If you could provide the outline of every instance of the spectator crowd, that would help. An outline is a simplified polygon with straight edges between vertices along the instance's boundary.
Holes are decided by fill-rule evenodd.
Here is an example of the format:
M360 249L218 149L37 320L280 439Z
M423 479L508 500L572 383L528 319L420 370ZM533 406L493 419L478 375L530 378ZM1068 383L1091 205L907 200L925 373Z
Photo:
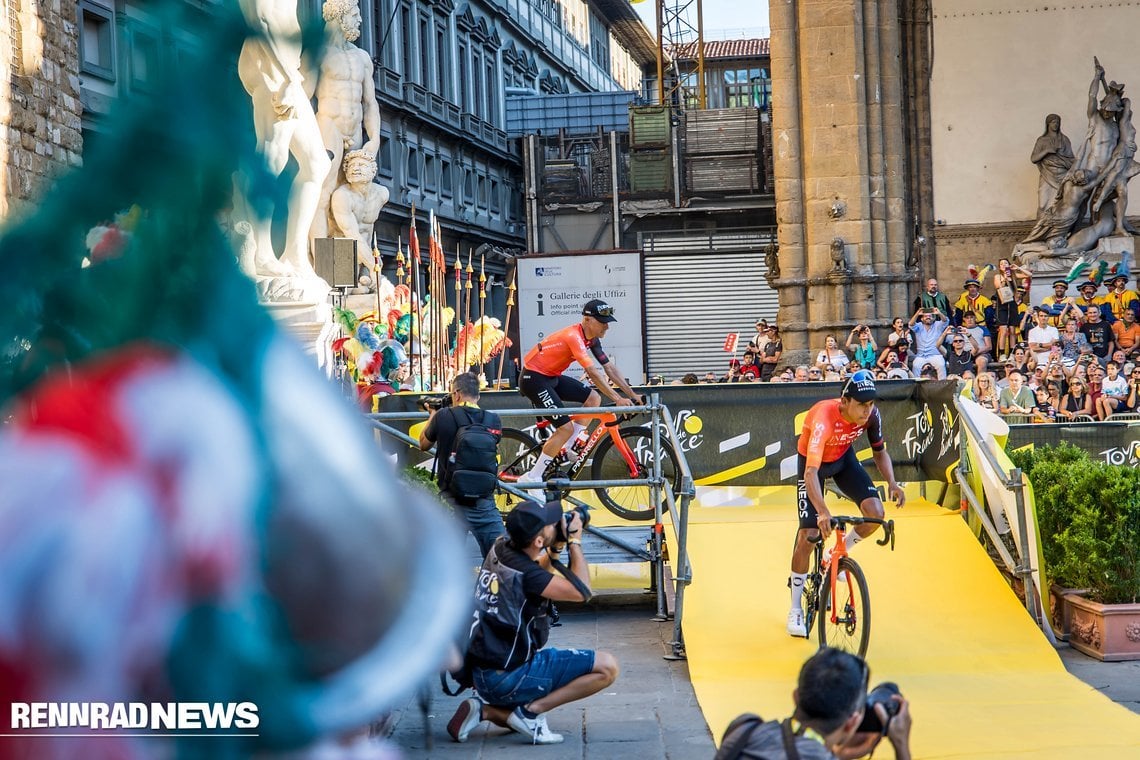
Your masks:
M1087 275L1074 272L1052 283L1053 293L1038 304L1029 304L1030 272L1005 259L977 274L972 267L960 294L953 299L941 290L937 279L929 278L907 317L895 317L887 329L877 335L869 324L856 324L845 334L826 335L822 346L812 350L814 363L797 365L781 364L783 346L778 325L760 319L740 358L731 359L726 373L687 374L676 382L685 384L739 382L808 382L841 381L857 369L872 369L877 380L958 378L966 382L964 393L985 407L1018 422L1047 422L1077 418L1103 420L1113 415L1140 412L1140 294L1130 287L1127 261L1110 270L1104 265Z

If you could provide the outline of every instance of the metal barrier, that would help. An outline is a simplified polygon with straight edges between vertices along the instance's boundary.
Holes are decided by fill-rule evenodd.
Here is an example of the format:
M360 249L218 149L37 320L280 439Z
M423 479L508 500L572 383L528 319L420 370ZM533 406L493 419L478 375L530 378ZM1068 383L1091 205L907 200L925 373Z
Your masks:
M960 397L956 395L954 404L959 418L967 434L960 435L960 456L955 475L966 503L978 519L1007 569L1022 580L1025 596L1026 608L1034 622L1040 627L1051 642L1055 643L1055 636L1044 612L1046 607L1040 590L1033 581L1033 569L1029 557L1029 541L1023 477L1021 468L1013 468L1006 473L992 452L983 443L985 439L975 422L961 407ZM973 491L969 481L968 439L969 435L979 442L978 451L995 473L1001 485L1013 495L1017 515L1019 544L1022 548L1022 556L1015 560L1005 545L984 507L981 496Z
M651 589L656 595L656 621L669 620L664 562L665 550L662 516L666 509L673 515L678 544L675 558L675 591L674 632L670 659L683 659L685 655L682 629L684 590L692 581L692 569L687 552L687 529L689 506L696 493L692 473L675 430L673 417L658 394L650 394L648 405L624 407L565 407L566 414L649 413L654 468L650 477L637 479L585 480L552 479L546 482L520 485L499 481L498 490L523 498L538 500L530 491L542 489L573 505L590 509L594 508L573 496L570 491L637 485L648 485L655 518L644 549L622 540L620 533L641 530L636 526L608 529L587 526L586 532L608 545L617 548L635 560L651 563ZM428 419L428 412L385 412L366 415L372 426L381 432L418 450L420 442L386 423L390 421L414 421ZM662 455L661 430L666 432L677 459L679 500L674 497L673 489L667 487L661 470ZM502 418L547 416L550 412L544 409L520 408L493 411Z

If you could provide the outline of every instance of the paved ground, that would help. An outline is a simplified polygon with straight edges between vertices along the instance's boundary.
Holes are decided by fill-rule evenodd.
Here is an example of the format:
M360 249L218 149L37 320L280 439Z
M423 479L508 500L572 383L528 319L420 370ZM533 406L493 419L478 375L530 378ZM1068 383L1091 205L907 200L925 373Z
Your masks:
M685 662L662 659L671 651L673 624L652 621L653 606L650 596L603 597L602 606L563 607L562 625L552 631L551 644L610 650L622 665L621 677L609 690L583 701L562 707L548 714L550 728L567 736L564 744L533 749L521 736L484 724L474 731L466 744L452 743L445 728L460 699L447 697L433 684L430 709L430 746L424 732L421 709L415 698L391 717L389 740L410 760L421 758L535 759L540 752L542 760L627 760L712 758L714 751L713 741L696 701ZM1140 714L1140 662L1102 663L1063 645L1060 655L1068 671L1117 702Z
M455 744L446 733L446 724L461 699L444 696L436 683L431 703L431 749L425 740L419 705L414 699L394 717L390 741L402 750L406 758L535 758L538 751L544 760L684 758L711 758L715 751L712 739L697 704L685 662L664 660L671 649L673 622L654 622L652 597L627 595L603 600L603 605L575 607L560 605L563 625L552 630L550 645L608 650L616 656L623 670L612 688L582 701L561 707L547 714L551 729L567 737L562 745L533 748L519 735L484 723L474 731L466 744Z

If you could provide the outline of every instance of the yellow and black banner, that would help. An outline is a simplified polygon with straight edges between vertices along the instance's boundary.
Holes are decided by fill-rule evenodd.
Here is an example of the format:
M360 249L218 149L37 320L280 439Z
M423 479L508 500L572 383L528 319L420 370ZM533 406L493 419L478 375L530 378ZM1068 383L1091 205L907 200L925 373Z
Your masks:
M659 393L672 415L677 436L698 485L716 484L750 486L794 484L797 470L797 442L803 418L815 402L840 395L839 383L768 384L743 383L659 386L640 390ZM896 476L901 481L932 480L945 481L958 458L958 423L953 401L957 381L898 380L877 382L887 450L893 460ZM488 409L527 408L530 403L515 391L484 393L479 404ZM417 411L418 396L397 395L382 399L381 412ZM871 451L865 436L854 443L858 457L872 468L872 477L879 478L870 461ZM517 417L504 419L504 427L515 427L534 434L534 419ZM626 424L649 424L648 413Z

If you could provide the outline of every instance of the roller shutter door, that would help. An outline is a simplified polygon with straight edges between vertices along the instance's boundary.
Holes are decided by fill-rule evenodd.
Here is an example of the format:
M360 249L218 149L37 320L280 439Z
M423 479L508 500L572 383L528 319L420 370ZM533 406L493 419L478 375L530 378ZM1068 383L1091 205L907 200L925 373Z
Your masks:
M766 230L706 235L647 234L643 236L647 367L649 376L663 375L668 383L691 371L700 375L711 370L723 376L731 356L722 350L725 338L730 332L741 332L741 353L748 338L755 334L754 321L762 316L773 322L778 312L778 295L767 283L764 250L775 231Z

